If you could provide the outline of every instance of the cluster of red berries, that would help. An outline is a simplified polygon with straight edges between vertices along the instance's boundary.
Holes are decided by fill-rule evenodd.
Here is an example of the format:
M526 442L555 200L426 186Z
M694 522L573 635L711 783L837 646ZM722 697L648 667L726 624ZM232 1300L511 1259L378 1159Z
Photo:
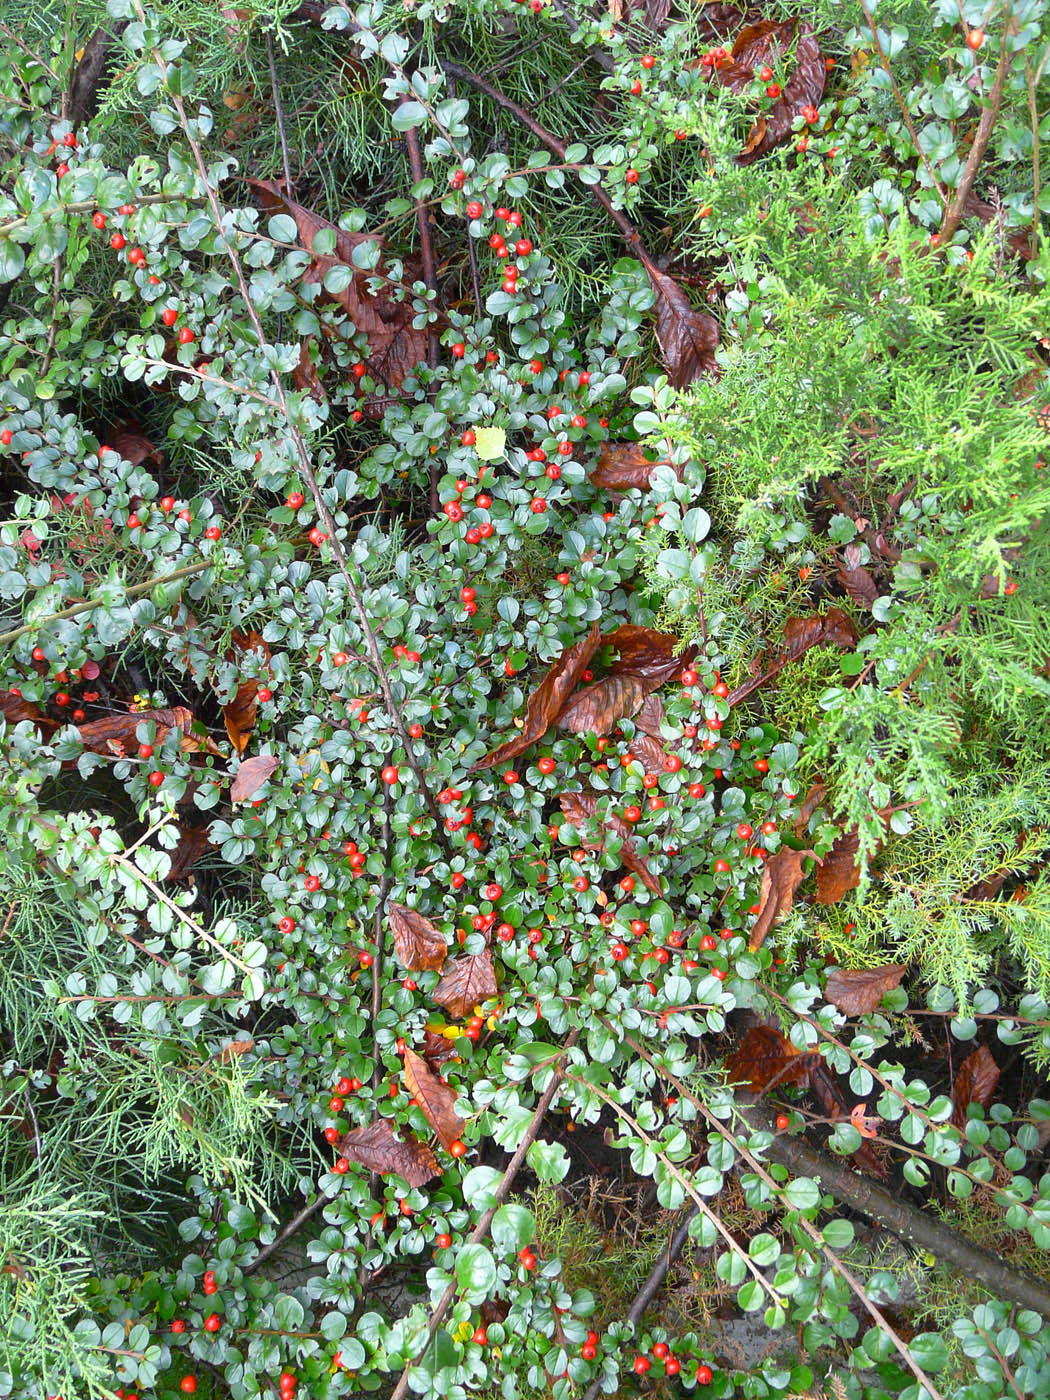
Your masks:
M719 70L729 61L729 55L725 47L716 47L705 52L700 58L701 67Z

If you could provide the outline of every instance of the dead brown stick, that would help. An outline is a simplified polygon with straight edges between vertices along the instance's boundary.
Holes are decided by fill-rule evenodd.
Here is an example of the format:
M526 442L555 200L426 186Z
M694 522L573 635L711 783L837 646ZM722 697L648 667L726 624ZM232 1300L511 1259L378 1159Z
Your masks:
M944 247L950 241L964 214L967 201L972 190L977 172L986 150L999 113L1006 76L1010 65L1008 46L1011 33L1008 10L1004 20L999 58L988 103L984 108L961 176L953 198L945 214L939 234L939 244Z
M528 1150L538 1133L544 1118L560 1086L564 1073L561 1064L563 1057L575 1044L580 1032L578 1028L571 1032L564 1043L555 1063L550 1083L540 1099L522 1139L494 1192L494 1204L484 1212L467 1242L473 1244L482 1242L486 1237L499 1206L506 1200L515 1179L525 1159ZM430 1316L428 1324L428 1337L425 1346L405 1368L389 1400L402 1400L408 1394L410 1373L432 1341L455 1297L457 1288L455 1283L450 1283Z

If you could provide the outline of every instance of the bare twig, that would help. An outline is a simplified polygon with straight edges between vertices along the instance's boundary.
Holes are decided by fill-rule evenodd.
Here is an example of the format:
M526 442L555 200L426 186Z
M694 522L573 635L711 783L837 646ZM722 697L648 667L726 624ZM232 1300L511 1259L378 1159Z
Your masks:
M277 125L282 156L282 165L286 189L289 199L292 195L293 188L290 170L289 152L286 134L283 110L280 98L277 78L272 35L267 31L266 41L268 64Z
M31 624L26 624L4 633L0 633L0 644L16 641L21 637L48 628L52 623L73 617L94 609L102 604L103 599L97 598L72 605ZM216 564L211 559L197 562L162 576L157 576L140 584L134 585L126 590L124 597L138 596L150 591L158 585L197 574Z
M876 23L866 0L860 0L860 4L868 24L881 66L888 76L895 99L917 154L925 168L935 190L944 205L948 206L948 197L944 186L938 178L921 146L908 106L899 88L889 60L882 47Z
M252 1274L288 1241L308 1221L325 1205L330 1198L322 1194L313 1201L300 1209L269 1244L262 1247L256 1255L242 1270L244 1275Z
M494 1203L481 1217L469 1238L468 1243L480 1243L487 1235L498 1208L506 1199L520 1168L564 1077L564 1072L559 1065L555 1069L550 1082L539 1101L523 1137L494 1192ZM413 1367L418 1364L423 1354L431 1343L441 1323L452 1304L457 1290L454 1281L447 1288L432 1313L428 1325L428 1338L424 1347L404 1370L389 1400L404 1400L409 1390L409 1377ZM580 1033L578 1028L573 1028L563 1045L559 1060L574 1046Z
M382 690L385 707L393 722L422 797L434 824L435 839L451 860L452 850L443 826L440 811L425 772L409 739L400 707L395 699L386 667L364 601L362 580L344 550L332 512L320 489L305 441L286 394L281 376L276 370L271 370L270 377L276 401L288 424L303 480L308 488L336 565L344 580L353 610L365 641L371 667ZM261 345L267 345L268 341L249 289L240 258L227 230L199 143L193 133L181 95L168 92L182 132L189 147L219 234L223 241L245 310ZM159 51L154 51L154 59L165 73L168 65ZM136 10L144 22L145 14L140 0L136 0Z
M1004 23L999 58L988 103L984 108L962 173L953 198L945 214L939 233L939 241L942 246L950 241L965 211L966 204L973 187L977 172L986 150L999 113L1006 76L1010 65L1009 41L1011 36L1011 27L1008 10Z

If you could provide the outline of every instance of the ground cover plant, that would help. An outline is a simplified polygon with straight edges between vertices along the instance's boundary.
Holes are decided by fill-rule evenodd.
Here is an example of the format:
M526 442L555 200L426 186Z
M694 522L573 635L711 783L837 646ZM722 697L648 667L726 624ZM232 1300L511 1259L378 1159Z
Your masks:
M362 4L9 0L0 10L0 824L0 1397L135 1400L378 1397L814 1396L837 1400L993 1400L1050 1394L1050 761L1047 207L1050 18L1045 0L818 0L810 5L458 0Z

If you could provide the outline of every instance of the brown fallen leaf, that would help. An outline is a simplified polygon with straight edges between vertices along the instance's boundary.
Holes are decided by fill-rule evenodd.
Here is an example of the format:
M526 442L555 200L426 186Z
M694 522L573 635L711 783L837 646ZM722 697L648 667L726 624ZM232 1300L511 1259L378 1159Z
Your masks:
M367 335L369 348L365 363L370 376L395 390L427 356L427 330L415 327L411 298L395 299L392 283L384 282L379 293L373 293L368 286L370 277L383 277L385 269L382 263L368 273L353 267L353 247L365 242L384 242L366 233L342 230L314 212L285 196L275 181L248 180L261 205L269 211L287 213L295 220L302 244L311 253L313 261L304 281L322 282L329 269L341 265L352 269L354 275L344 291L324 294L344 308L356 331ZM335 235L335 251L332 256L314 252L313 241L322 229L332 229ZM364 402L365 411L374 417L382 413L381 393ZM420 269L405 264L405 285L410 287Z
M300 346L300 354L298 363L293 370L293 381L300 390L308 393L315 402L322 403L326 401L327 396L320 378L317 365L312 353L315 342L312 337L308 337Z
M861 555L858 546L850 545L845 548L843 561L838 565L836 575L837 581L851 599L860 606L870 609L880 595L880 590L871 572L859 562Z
M280 763L275 755L258 755L241 763L236 773L230 792L230 802L239 802L249 800L274 772Z
M499 993L490 953L487 949L478 954L458 956L449 963L432 995L432 999L444 1008L454 1020L474 1014L475 1007Z
M26 701L21 697L5 692L0 693L0 715L7 723L14 725L26 720L35 724L42 733L49 734L59 727L57 722L46 716L35 703Z
M878 1008L884 994L898 986L906 970L906 964L889 964L876 968L846 970L836 967L831 969L826 980L825 995L827 1000L844 1012L848 1016L857 1016L869 1014Z
M178 730L183 736L190 737L195 748L203 747L190 733L195 722L192 714L187 708L180 706L169 709L140 711L109 715L80 725L78 731L82 743L89 751L105 755L124 753L139 743L135 732L142 722L151 722L156 726L154 742L155 746L163 742L172 729Z
M387 905L388 920L394 939L395 952L402 965L409 971L441 970L448 948L444 935L432 922L417 911L390 900Z
M168 881L176 881L182 879L191 869L196 862L211 846L208 826L200 826L184 827L180 826L180 836L179 843L171 854L171 865L164 879Z
M603 636L603 643L616 647L619 656L609 667L610 673L638 675L651 682L656 689L693 661L698 649L695 645L684 646L677 635L631 624L626 624Z
M389 1119L377 1118L371 1123L352 1130L342 1136L335 1145L339 1155L381 1175L395 1174L402 1177L413 1188L420 1187L433 1177L441 1174L441 1170L431 1149L405 1129L401 1130L402 1136L398 1137Z
M451 1059L460 1059L455 1042L437 1031L425 1029L422 1048L424 1058L431 1069L436 1073L441 1064Z
M667 459L649 459L642 444L634 442L611 443L602 443L597 464L589 473L590 484L597 489L624 492L633 489L648 490L652 471L659 465L667 465Z
M567 702L556 720L557 726L575 733L593 733L600 736L607 735L620 719L633 717L653 687L652 683L637 674L615 675L611 674L577 692Z
M801 1087L808 1086L813 1066L821 1057L811 1052L801 1053L777 1028L757 1024L746 1029L738 1046L725 1061L727 1076L731 1082L747 1084L755 1093L761 1094L773 1087L791 1084Z
M457 1092L429 1068L424 1059L407 1047L403 1053L405 1082L411 1095L416 1098L422 1111L444 1147L448 1150L459 1137L463 1121L455 1110Z
M583 834L588 819L596 819L599 799L596 794L578 791L560 794L559 803L566 818L580 833L580 843L586 850L603 850L605 845L604 832L611 832L622 839L620 850L621 863L632 873L638 875L649 890L658 896L661 892L660 883L638 851L633 839L630 826L616 814L609 814L603 819L598 819L603 836L598 841Z
M715 355L719 342L719 326L714 317L693 307L686 294L674 279L658 270L650 260L642 259L656 298L655 307L656 333L670 382L675 388L682 389L702 375L715 376L718 372Z
M826 1118L833 1123L848 1115L860 1131L852 1112L848 1111L846 1101L824 1058L818 1056L810 1076L809 1088ZM882 1179L886 1179L888 1172L883 1144L866 1140L863 1131L860 1145L850 1156L860 1168Z
M499 746L472 766L471 771L478 771L518 755L540 739L555 722L599 645L602 638L596 621L587 636L565 651L529 698L522 728L519 733Z
M257 693L264 680L262 671L254 677L239 685L232 699L223 706L224 723L229 737L237 754L242 754L247 746L255 722L257 711ZM238 653L258 652L268 663L271 654L269 646L257 631L243 633L234 631L231 635L232 650L227 659L236 660Z
M800 850L783 846L766 861L763 871L759 902L760 908L749 934L749 949L754 952L760 947L774 924L791 912L795 892L804 877L802 861L809 856L820 862L812 849Z
M664 712L662 700L655 694L650 694L634 718L634 722L637 730L655 738L659 738Z
M218 1063L231 1063L243 1055L248 1053L254 1048L255 1042L253 1038L233 1039L220 1049L213 1058Z
M837 836L817 872L815 902L821 905L829 905L837 903L851 890L859 886L861 873L857 858L860 843L858 830L854 828Z
M125 460L137 466L147 461L158 467L163 464L163 452L143 433L141 424L133 420L128 420L121 424L112 426L106 430L105 442Z
M957 1072L952 1090L953 1108L951 1123L962 1132L968 1119L967 1109L969 1104L975 1103L984 1108L989 1107L1000 1077L1000 1070L987 1046L981 1045L963 1060Z
M659 740L646 732L639 732L631 739L627 751L644 766L646 774L663 774L665 771L664 764L669 752Z
M827 613L789 619L785 626L785 643L772 665L743 682L729 694L728 703L732 706L772 679L787 665L798 658L815 645L832 645L851 650L858 641L857 631L848 615L839 608L830 607Z
M752 95L757 72L765 65L783 66L782 60L792 61L791 50L794 43L794 68L773 105L757 117L743 149L736 158L738 163L746 165L789 136L795 118L809 105L817 105L824 89L826 69L823 55L810 24L789 18L782 20L762 20L745 26L736 36L730 54L730 61L719 69L711 69L711 75L721 86L743 95Z

